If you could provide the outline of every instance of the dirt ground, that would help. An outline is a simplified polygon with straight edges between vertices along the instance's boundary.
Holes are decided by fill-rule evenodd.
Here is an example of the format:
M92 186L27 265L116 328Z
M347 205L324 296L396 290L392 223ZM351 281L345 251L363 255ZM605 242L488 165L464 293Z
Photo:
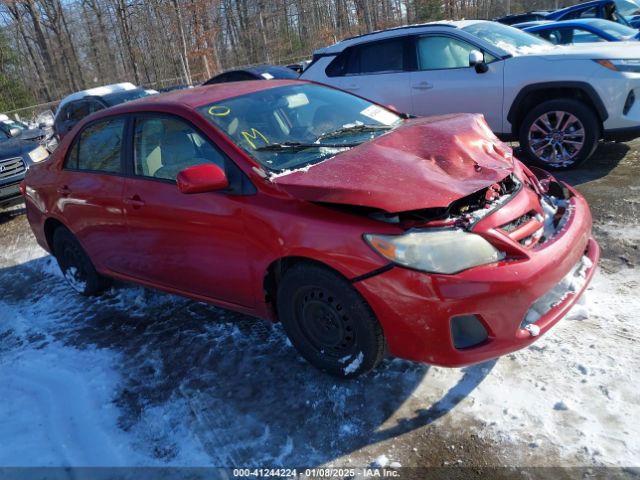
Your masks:
M570 319L565 320L528 349L488 363L463 369L442 369L389 358L378 371L355 381L338 381L317 372L298 357L279 327L211 306L121 283L99 298L80 298L66 286L52 258L44 254L34 242L21 206L0 213L0 376L11 391L0 390L0 424L0 465L80 465L349 466L365 467L371 465L465 467L534 466L631 467L640 465L637 372L640 365L637 323L640 253L640 142L603 145L581 169L557 175L587 196L594 218L594 233L602 248L600 271L587 295L589 301ZM496 471L494 478L513 478L513 472ZM85 443L87 422L97 432ZM20 415L21 405L32 405L29 416Z

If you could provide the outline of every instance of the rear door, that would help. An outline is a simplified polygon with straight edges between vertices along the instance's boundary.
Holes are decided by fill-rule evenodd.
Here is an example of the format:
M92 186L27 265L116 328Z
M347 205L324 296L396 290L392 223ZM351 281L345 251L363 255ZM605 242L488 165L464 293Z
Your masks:
M411 108L411 98L409 84L411 77L409 62L410 54L407 35L393 38L364 44L349 48L337 57L327 69L327 74L337 77L331 84L365 98L384 105L392 105L401 112L409 112Z
M124 274L159 286L213 299L226 303L252 307L254 303L253 293L247 287L250 283L250 268L245 246L247 237L242 214L246 197L236 183L242 172L204 134L180 117L151 113L136 116L133 133L131 176L125 182L124 199L130 243L124 257ZM184 194L177 188L176 175L185 168L204 163L215 163L226 171L231 184L228 191Z
M433 34L415 37L416 71L412 72L410 84L412 107L410 113L420 116L436 115L452 113L482 113L493 131L501 134L503 126L502 109L503 99L503 79L504 62L496 59L488 53L484 53L489 69L484 73L478 73L475 68L469 65L469 53L474 50L481 51L480 48L454 36L442 34Z
M59 183L56 187L59 200L57 205L68 226L83 246L99 270L108 269L118 271L120 267L121 254L127 242L127 231L124 219L122 196L124 181L122 158L125 125L127 120L125 116L116 116L94 122L85 127L76 137L65 159Z

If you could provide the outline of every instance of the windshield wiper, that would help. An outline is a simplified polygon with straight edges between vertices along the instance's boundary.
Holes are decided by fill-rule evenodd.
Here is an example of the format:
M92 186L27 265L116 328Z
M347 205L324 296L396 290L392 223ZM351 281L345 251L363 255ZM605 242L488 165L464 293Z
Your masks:
M325 144L317 143L288 142L287 142L275 143L261 147L256 148L255 151L274 151L278 152L293 151L299 151L312 148L350 148L359 145L360 143Z
M360 133L373 132L381 130L388 130L393 128L392 126L384 125L362 124L347 127L343 127L339 129L325 133L319 136L317 140L329 138L334 138L342 136L349 135L353 133Z

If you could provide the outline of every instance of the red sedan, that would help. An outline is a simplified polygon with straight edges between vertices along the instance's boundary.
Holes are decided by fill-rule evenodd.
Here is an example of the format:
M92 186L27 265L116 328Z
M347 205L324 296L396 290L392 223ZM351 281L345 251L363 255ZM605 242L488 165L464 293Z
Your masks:
M69 283L82 294L97 294L116 278L179 294L282 323L293 344L311 364L334 375L352 377L374 369L387 350L398 357L445 366L459 366L480 362L525 347L558 322L578 299L595 271L600 249L591 236L591 216L584 198L542 170L526 169L491 132L480 115L465 115L412 119L342 91L299 81L223 83L155 96L105 110L86 118L68 135L48 161L32 166L22 186L29 221L39 244L53 254Z

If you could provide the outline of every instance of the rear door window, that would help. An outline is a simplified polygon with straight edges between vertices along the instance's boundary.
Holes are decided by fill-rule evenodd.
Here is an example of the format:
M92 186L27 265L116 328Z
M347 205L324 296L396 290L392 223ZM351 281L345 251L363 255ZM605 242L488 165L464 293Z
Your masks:
M65 164L65 168L98 172L115 173L122 173L121 160L125 120L123 117L99 121L91 124L80 133L68 155Z
M403 37L384 41L371 43L356 47L350 50L346 68L346 74L371 74L376 73L399 72L405 70L405 51L406 39Z
M88 104L88 109L89 113L93 113L100 110L104 109L105 107L103 104L96 100L95 99L87 100Z
M71 104L67 111L67 118L65 119L77 122L90 114L88 102L84 101L79 101Z
M562 17L562 20L576 19L583 18L598 18L598 12L597 7L589 7L591 8L582 9L568 14Z

